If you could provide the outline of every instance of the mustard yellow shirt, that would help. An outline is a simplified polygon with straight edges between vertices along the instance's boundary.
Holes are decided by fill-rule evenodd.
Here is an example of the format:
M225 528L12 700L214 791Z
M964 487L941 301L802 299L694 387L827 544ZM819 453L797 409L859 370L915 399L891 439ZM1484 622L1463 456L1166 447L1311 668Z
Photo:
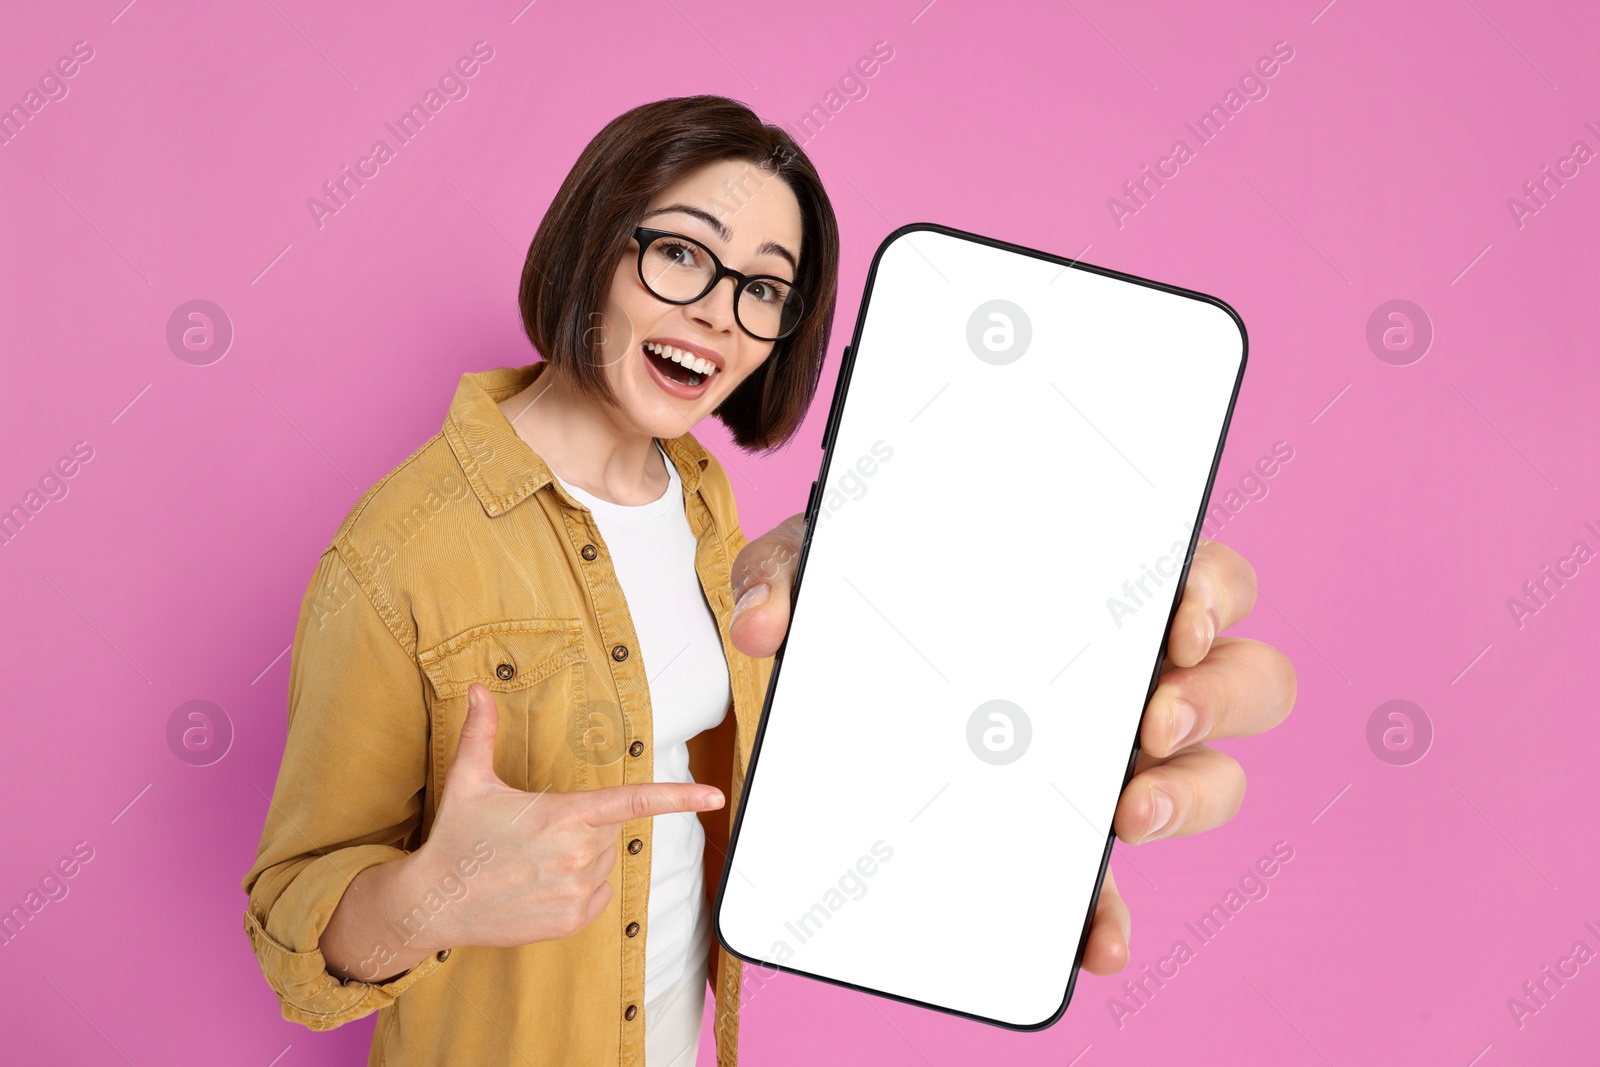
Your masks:
M328 972L318 941L348 884L362 869L414 852L428 836L465 716L468 684L478 681L495 693L500 711L494 769L508 785L530 791L571 791L653 780L650 696L626 603L593 515L561 486L495 405L538 378L546 363L462 375L442 430L360 497L321 556L303 600L291 657L286 746L254 866L245 876L245 930L285 1018L319 1031L379 1012L368 1065L643 1065L644 971L651 842L649 818L624 825L610 881L615 895L598 919L571 937L510 948L462 946L439 952L382 984L340 980ZM705 834L706 901L713 902L773 660L745 656L730 642L730 563L745 543L727 474L711 454L687 433L660 443L681 477L687 519L698 542L695 567L726 651L732 699L724 721L689 741L692 776L723 789L728 804L698 817ZM706 967L716 1000L715 1031L718 1067L736 1065L742 964L714 943ZM471 890L478 863L511 862L491 849L460 861L460 873L426 896L394 931L396 944Z

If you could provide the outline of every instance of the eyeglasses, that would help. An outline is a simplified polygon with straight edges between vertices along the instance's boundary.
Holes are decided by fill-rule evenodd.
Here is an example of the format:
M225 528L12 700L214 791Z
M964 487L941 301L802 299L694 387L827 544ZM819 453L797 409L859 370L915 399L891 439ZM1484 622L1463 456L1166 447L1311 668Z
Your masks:
M727 276L736 280L734 314L739 327L758 340L776 341L794 333L804 315L804 300L792 280L766 275L748 275L726 267L708 247L693 239L676 233L640 227L632 233L639 246L638 270L641 282L657 298L676 305L692 304L707 295Z

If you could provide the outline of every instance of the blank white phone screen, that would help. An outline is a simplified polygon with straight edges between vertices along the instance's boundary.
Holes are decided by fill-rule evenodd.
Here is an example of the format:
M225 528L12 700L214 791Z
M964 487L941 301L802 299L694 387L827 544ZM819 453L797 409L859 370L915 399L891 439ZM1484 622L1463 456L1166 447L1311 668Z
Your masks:
M717 934L740 956L1014 1028L1046 1026L1062 1013L1114 813L1202 502L1215 466L1246 356L1242 325L1216 301L1075 267L935 229L910 228L880 248L787 636L720 898Z

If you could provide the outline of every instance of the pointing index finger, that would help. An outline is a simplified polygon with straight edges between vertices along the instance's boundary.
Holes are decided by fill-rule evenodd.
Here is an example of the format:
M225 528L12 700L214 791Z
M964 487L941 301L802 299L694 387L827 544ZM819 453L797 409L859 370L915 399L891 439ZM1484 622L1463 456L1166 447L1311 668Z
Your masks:
M678 812L693 812L714 810L723 806L724 795L715 787L694 783L646 782L585 791L577 796L581 798L578 816L588 825L599 827L619 825L631 820Z

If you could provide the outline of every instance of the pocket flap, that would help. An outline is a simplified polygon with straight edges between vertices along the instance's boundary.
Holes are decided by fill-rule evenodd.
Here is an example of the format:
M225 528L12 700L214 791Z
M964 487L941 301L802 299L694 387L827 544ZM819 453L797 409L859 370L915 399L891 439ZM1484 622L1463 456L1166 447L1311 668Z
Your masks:
M437 699L443 700L464 694L471 683L478 682L499 693L521 690L584 658L582 620L557 618L501 621L477 626L445 641L418 656L418 662L431 682Z

